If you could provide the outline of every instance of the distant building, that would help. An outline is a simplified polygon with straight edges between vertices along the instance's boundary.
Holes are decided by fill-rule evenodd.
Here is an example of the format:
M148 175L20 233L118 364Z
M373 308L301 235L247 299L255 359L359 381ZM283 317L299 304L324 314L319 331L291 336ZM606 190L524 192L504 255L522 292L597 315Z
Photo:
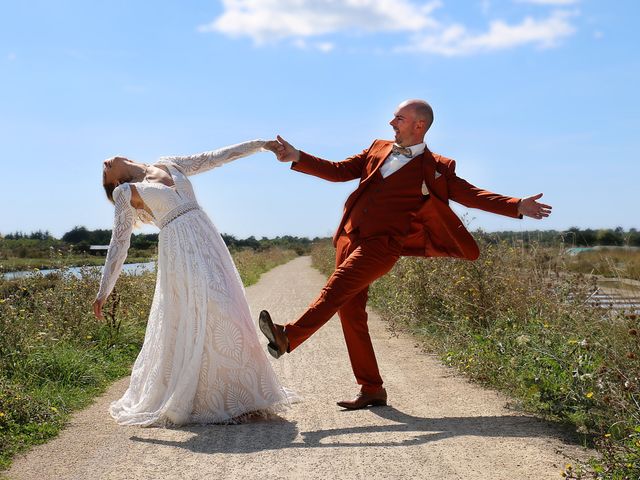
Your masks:
M89 253L93 255L106 255L108 251L109 247L108 245L90 245L89 248Z
M634 246L615 246L599 245L589 247L573 247L566 250L567 253L572 256L577 255L582 252L595 251L601 250L602 251L612 250L623 251L640 251L640 247Z

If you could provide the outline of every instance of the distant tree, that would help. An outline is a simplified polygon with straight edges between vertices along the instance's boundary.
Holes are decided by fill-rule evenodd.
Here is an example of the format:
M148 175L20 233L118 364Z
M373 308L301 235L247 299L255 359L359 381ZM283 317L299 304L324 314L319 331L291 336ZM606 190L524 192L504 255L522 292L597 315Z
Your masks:
M578 244L581 246L593 246L597 244L597 231L591 229L588 229L580 231L578 239Z
M34 240L50 240L55 238L50 234L50 232L49 231L45 231L39 230L31 233L28 238Z
M73 250L82 253L88 253L90 250L90 245L88 241L84 240L73 246Z
M221 236L226 245L229 249L236 247L237 241L236 237L235 236L223 233L222 232Z
M623 241L622 237L619 231L610 229L602 229L598 231L596 239L598 245L607 246L617 246L622 245Z
M26 236L23 232L19 231L16 231L16 232L8 234L6 237L6 239L13 240L20 240L25 238Z
M90 243L91 241L91 233L83 226L75 226L71 231L67 232L62 236L62 240L68 243L73 244L77 244L83 241Z
M131 242L131 246L136 249L142 250L146 250L158 244L158 238L157 234L139 234L134 236Z
M99 230L94 230L90 232L89 239L91 244L98 245L105 245L109 244L111 237L111 230L103 229L97 229Z

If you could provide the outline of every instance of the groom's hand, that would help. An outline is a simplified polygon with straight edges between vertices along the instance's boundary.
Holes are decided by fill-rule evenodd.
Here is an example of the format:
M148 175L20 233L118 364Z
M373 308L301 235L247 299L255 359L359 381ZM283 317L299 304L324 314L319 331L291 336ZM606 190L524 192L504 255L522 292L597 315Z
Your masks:
M295 148L289 143L280 136L278 134L277 139L278 146L274 152L278 160L282 162L297 162L300 157L300 151Z
M536 195L528 197L522 198L518 206L518 213L531 218L540 219L547 217L551 214L552 206L538 202L537 200L541 198L543 194L541 193Z

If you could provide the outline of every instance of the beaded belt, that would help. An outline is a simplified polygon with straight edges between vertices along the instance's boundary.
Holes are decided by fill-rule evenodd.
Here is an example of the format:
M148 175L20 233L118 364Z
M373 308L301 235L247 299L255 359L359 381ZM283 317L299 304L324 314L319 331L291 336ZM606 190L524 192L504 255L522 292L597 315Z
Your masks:
M190 211L200 209L200 207L196 201L185 203L175 208L169 212L163 217L159 223L160 230L161 229L180 216Z

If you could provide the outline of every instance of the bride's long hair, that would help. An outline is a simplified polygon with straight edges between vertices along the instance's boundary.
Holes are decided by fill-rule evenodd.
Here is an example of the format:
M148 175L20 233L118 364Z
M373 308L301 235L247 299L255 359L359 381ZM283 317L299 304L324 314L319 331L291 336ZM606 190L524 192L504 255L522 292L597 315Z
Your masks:
M116 188L116 184L106 182L103 178L103 187L105 191L106 195L108 199L111 203L114 203L113 196L113 192Z

